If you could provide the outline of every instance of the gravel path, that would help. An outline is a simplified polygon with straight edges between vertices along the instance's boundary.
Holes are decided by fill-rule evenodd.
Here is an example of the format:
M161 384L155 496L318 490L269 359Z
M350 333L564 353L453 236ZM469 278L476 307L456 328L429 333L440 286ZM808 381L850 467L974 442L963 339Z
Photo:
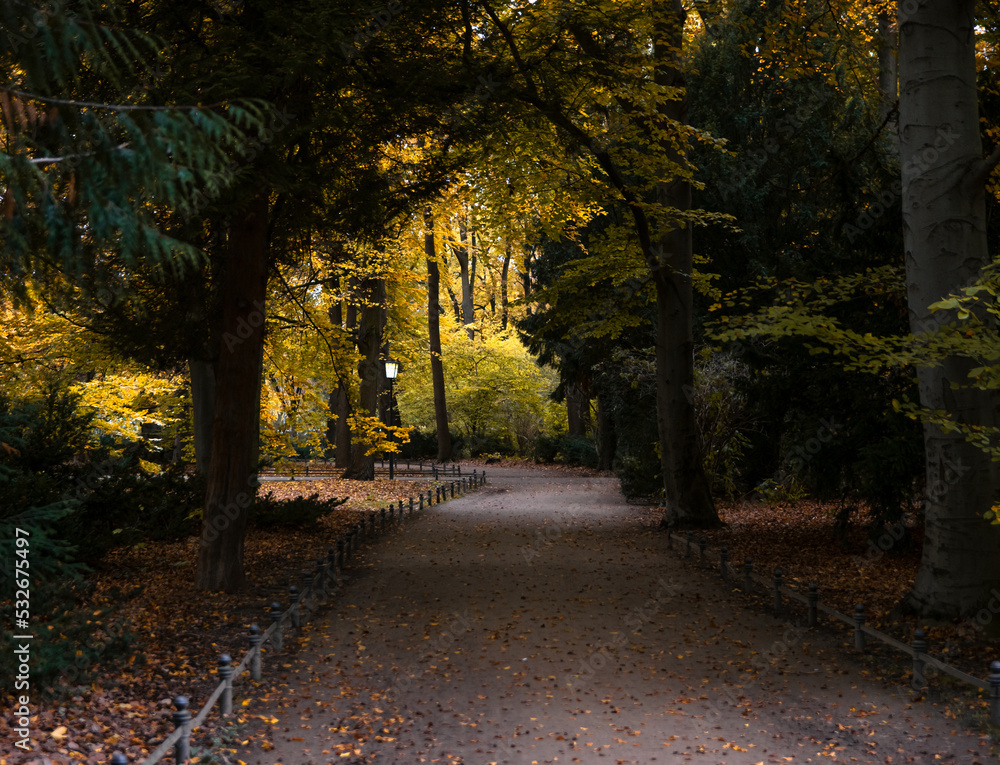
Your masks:
M346 587L303 639L271 687L268 705L252 704L249 711L275 720L268 734L275 748L239 754L248 765L304 765L336 762L510 764L559 763L962 763L996 762L984 741L947 720L937 707L864 681L861 666L839 651L834 637L748 610L717 579L668 552L648 509L624 505L612 478L583 478L553 471L493 469L487 488L433 508L366 547L351 563Z

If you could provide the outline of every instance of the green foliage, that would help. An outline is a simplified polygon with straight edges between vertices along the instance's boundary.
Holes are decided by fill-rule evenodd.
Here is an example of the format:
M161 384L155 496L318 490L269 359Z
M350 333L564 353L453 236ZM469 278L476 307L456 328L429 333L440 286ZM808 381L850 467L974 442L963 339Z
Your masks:
M630 499L656 497L662 496L663 486L658 447L658 436L656 416L656 389L655 368L652 350L616 350L611 360L595 365L595 387L607 403L618 438L613 468L620 481L623 494Z
M743 384L749 375L747 366L731 354L714 352L704 349L696 359L693 398L698 423L702 438L705 470L711 482L714 494L732 499L743 489L742 475L751 441L746 432L754 428Z
M103 283L112 273L104 247L109 244L127 268L145 262L163 273L177 273L201 260L198 249L164 230L161 218L166 211L184 209L194 192L216 195L228 182L227 153L246 139L243 129L261 130L266 109L258 101L204 108L195 105L165 106L149 103L150 81L163 50L157 39L123 27L114 5L77 0L71 7L56 4L48 14L25 2L5 3L0 15L0 55L4 75L0 80L0 131L4 136L4 151L0 153L0 177L5 178L0 225L3 250L0 262L0 287L24 300L28 278Z
M31 662L31 684L33 697L36 691L41 698L52 699L86 686L99 669L107 670L129 657L136 638L119 614L120 605L126 595L119 592L110 592L103 607L94 609L93 588L84 582L63 578L52 580L33 577L31 591L31 614L34 632L38 639L32 643ZM5 677L12 678L17 674L16 658L10 650L0 655L0 670ZM5 624L12 624L11 603L5 602L0 610ZM4 640L10 646L12 632L4 631ZM39 553L32 549L32 561L39 559Z
M89 490L82 493L78 509L63 525L67 537L77 540L81 554L89 560L99 558L112 547L139 543L148 540L179 540L197 532L205 491L205 479L186 475L182 467L174 466L158 474L151 474L141 469L133 449L132 454L103 461L103 465L92 465L93 470L102 467L108 471L102 475L91 473Z
M556 379L551 370L539 366L518 340L506 332L471 341L462 327L442 334L442 349L450 424L458 448L470 456L491 452L528 454L539 436L553 431L560 426L565 415L563 409L550 400L549 395L556 387ZM431 379L428 359L425 354L415 360L397 382L396 388L403 422L428 431L435 425Z
M348 501L349 497L320 500L318 494L286 500L277 500L272 491L264 496L256 498L250 509L250 523L259 528L306 528L315 527L320 518Z
M552 463L557 462L562 464L592 468L597 468L598 456L593 443L586 438L572 437L564 433L557 436L543 436L536 441L533 455L536 462L545 463Z

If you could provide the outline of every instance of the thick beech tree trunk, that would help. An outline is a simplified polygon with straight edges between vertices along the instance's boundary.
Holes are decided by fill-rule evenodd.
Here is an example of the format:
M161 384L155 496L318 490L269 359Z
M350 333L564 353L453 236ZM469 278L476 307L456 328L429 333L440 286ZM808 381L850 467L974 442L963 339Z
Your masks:
M212 443L200 544L198 552L195 587L202 590L236 592L245 586L243 550L248 510L256 492L256 462L259 435L260 369L264 335L266 286L268 271L268 196L262 193L232 218L227 262L222 277L222 340L216 374Z
M693 300L693 250L690 224L652 234L653 246L648 256L656 291L657 317L656 359L657 395L657 420L665 494L664 525L673 522L686 525L711 526L720 524L703 464L701 437L696 420L693 399L686 393L694 388ZM658 2L660 40L656 42L657 82L664 86L681 87L685 84L680 60L686 14L681 0ZM680 178L660 185L658 190L659 204L681 211L691 210L691 191L689 183ZM662 108L666 117L682 123L686 120L686 98L669 102ZM678 163L683 164L684 156L677 156Z
M440 315L439 294L440 282L433 228L433 218L428 209L425 213L425 252L428 276L427 280L428 302L428 327L433 390L438 444L438 460L444 462L452 460L452 444L449 429L441 349L439 313Z
M954 318L946 312L930 313L929 305L971 283L988 261L984 185L992 164L983 160L979 121L975 57L974 6L973 0L928 0L900 5L900 122L899 126L903 217L909 315L912 332L918 336ZM982 516L997 498L997 467L986 454L956 434L944 432L928 422L923 426L926 457L925 537L921 566L906 603L925 616L963 617L976 611L1000 584L1000 528L988 524ZM972 425L996 425L996 397L986 392L951 387L966 380L971 364L953 357L942 364L917 370L921 406L931 410L948 412L955 420Z
M385 310L386 290L384 279L378 275L364 277L358 290L361 307L356 341L361 360L358 365L359 385L359 411L368 417L376 417L378 410L379 376L385 372L380 357L383 329L386 316ZM356 443L352 447L350 467L341 476L346 479L374 480L375 470L375 455L367 454L368 444Z

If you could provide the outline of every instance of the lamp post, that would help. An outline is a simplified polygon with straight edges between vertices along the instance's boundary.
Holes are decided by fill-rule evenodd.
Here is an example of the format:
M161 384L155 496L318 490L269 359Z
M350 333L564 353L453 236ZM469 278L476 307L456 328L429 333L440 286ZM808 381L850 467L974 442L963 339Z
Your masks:
M395 416L394 381L398 375L399 363L388 358L385 362L385 375L389 382L389 393L390 397L389 406L389 421L388 425L391 427L395 425ZM389 480L394 480L394 451L390 451L389 458ZM390 440L394 440L392 433L390 431Z

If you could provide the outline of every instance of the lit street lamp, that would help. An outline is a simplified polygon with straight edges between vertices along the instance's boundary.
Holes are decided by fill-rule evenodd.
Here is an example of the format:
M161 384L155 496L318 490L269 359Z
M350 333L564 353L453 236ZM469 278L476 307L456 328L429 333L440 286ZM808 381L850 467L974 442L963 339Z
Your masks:
M399 368L399 363L388 358L385 362L385 375L389 382L389 396L390 394L388 424L391 427L395 425L394 382L398 374ZM389 480L393 480L394 476L394 461L395 463L394 451L390 451L389 458ZM390 440L394 440L394 436L390 431Z

